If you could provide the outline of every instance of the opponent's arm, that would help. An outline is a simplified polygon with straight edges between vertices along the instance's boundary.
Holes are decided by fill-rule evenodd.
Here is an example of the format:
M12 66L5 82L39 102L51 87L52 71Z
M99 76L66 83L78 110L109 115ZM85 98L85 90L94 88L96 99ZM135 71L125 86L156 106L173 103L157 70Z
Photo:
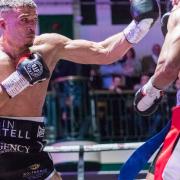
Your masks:
M152 81L153 85L159 89L164 89L174 81L177 77L180 70L180 60L179 62L180 54L180 19L179 21L180 15L180 9L178 9L171 13L171 15L169 21L170 22L168 25L168 32L166 36L165 41L163 45L161 54L160 55L155 73L152 78Z
M176 11L172 12L169 18L168 25L168 32L165 38L165 41L163 45L162 49L154 75L151 78L147 84L136 93L134 101L134 106L138 113L142 115L149 115L153 113L157 108L160 102L161 102L162 96L163 95L162 90L164 89L176 79L179 73L180 69L179 56L180 58L180 21L179 19L180 15L180 11L178 8Z

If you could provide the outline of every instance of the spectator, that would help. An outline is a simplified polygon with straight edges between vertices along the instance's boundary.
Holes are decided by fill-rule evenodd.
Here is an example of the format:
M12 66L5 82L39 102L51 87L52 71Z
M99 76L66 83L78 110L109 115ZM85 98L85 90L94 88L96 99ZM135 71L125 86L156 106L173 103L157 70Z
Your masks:
M140 75L141 69L141 65L139 61L139 60L136 59L136 54L134 49L132 47L131 50L130 48L124 57L124 61L125 60L123 64L122 63L123 69L123 73L125 76L132 77L136 77Z
M135 84L139 81L139 77L141 72L141 64L138 59L137 61L135 50L132 47L125 55L123 59L125 61L122 63L123 71L123 75L125 76L127 89L132 90L134 86L134 84Z
M141 63L142 70L142 74L153 74L155 70L158 58L161 50L161 46L158 44L154 44L152 48L152 54L150 55L148 55L142 58Z
M99 71L100 74L102 78L102 88L105 89L109 89L113 82L113 77L114 75L118 76L123 74L123 69L122 64L121 62L117 62L109 65L101 65Z
M112 84L109 88L109 90L113 91L117 93L121 93L123 90L124 88L125 90L125 80L123 76L115 76L113 79L113 83Z
M95 65L92 65L91 67L89 81L90 84L89 85L90 89L93 89L91 90L96 89L101 89L102 87L102 81L99 73L99 69L97 68L100 68Z
M136 91L142 87L147 83L150 78L150 76L148 75L144 75L146 74L142 75L140 79L140 83L134 85L134 86L133 90Z

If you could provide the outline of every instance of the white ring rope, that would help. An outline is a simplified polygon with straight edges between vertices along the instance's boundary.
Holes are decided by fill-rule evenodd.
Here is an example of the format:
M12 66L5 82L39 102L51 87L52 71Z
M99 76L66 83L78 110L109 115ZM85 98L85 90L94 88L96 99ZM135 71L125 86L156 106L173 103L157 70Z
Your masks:
M82 147L84 152L91 152L106 151L123 150L131 150L136 149L141 146L144 142L141 142L137 143L123 143L107 144L88 145L80 145L60 146L46 146L44 149L44 151L52 153L61 153L74 152L78 152L80 151L80 147Z

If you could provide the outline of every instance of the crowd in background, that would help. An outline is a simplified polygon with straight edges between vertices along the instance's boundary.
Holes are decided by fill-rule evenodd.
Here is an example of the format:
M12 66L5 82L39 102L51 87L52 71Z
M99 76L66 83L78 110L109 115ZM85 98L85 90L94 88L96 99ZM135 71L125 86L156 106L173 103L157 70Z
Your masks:
M84 65L78 64L65 60L60 60L54 71L49 88L49 91L55 91L57 95L58 111L58 117L61 129L59 132L61 132L60 137L75 137L84 138L89 131L92 118L88 116L93 107L90 104L88 95L90 91L95 92L94 90L105 90L110 96L106 97L99 95L99 100L96 96L96 122L99 130L102 137L144 137L149 137L157 133L164 125L168 120L171 107L175 105L175 100L174 96L167 97L159 110L150 117L142 117L135 113L134 111L132 102L134 93L140 88L144 86L155 71L156 66L161 49L159 44L155 43L152 47L151 54L148 54L138 59L134 48L132 48L125 54L123 58L112 64L99 66L97 65ZM167 91L176 92L174 91L180 89L180 81L178 78L173 85L167 89ZM118 96L122 93L127 93L122 96Z

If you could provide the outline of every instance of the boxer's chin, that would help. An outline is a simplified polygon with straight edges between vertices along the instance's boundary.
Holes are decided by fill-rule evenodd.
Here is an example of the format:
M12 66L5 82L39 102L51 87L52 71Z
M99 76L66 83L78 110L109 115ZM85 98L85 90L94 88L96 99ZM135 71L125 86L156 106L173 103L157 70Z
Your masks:
M30 42L28 43L24 46L29 47L33 45L33 42Z
M28 40L25 44L26 47L29 47L33 45L33 40L29 41Z
M34 36L32 37L27 38L27 40L25 44L25 46L27 46L28 47L33 45L34 39L35 37Z

